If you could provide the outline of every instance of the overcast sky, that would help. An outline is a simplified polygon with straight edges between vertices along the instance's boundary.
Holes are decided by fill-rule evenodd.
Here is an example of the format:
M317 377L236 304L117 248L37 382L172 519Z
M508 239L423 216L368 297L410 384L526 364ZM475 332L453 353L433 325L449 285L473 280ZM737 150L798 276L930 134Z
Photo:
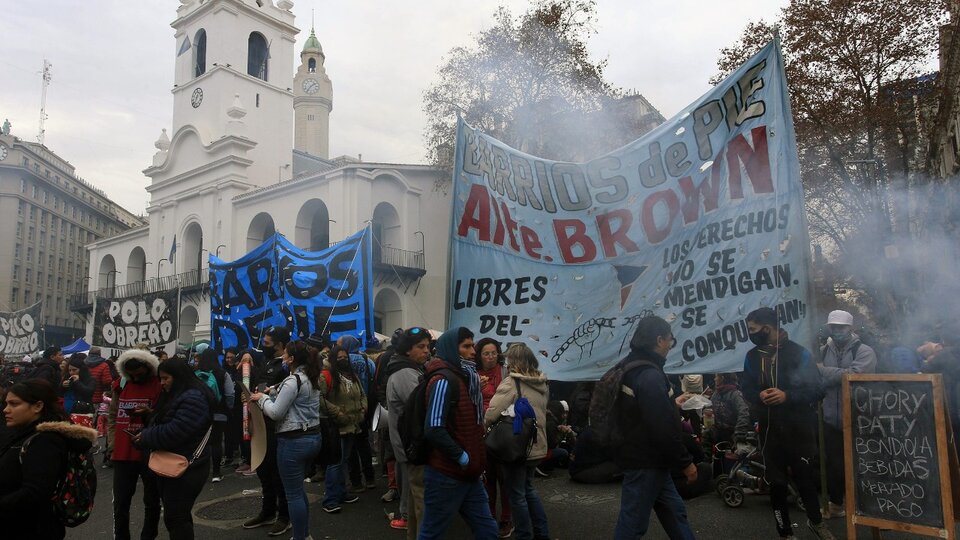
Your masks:
M148 198L144 188L149 180L140 172L150 164L161 128L171 129L173 69L176 48L170 23L180 2L173 0L45 0L41 2L6 2L0 24L5 47L0 59L0 122L9 117L14 135L35 142L38 131L41 85L40 72L44 56L54 65L47 99L46 146L77 167L77 173L134 213L143 213ZM309 34L311 9L316 9L316 31L326 55L326 70L334 84L334 108L331 118L331 156L362 154L365 161L420 163L424 160L422 96L446 54L454 46L470 44L472 35L491 24L491 15L501 3L518 15L530 4L526 1L359 0L330 2L294 0L298 28L297 54ZM668 118L707 90L719 49L734 42L748 20L773 19L787 0L598 0L598 32L589 43L592 57L609 59L608 80L616 86L639 91Z

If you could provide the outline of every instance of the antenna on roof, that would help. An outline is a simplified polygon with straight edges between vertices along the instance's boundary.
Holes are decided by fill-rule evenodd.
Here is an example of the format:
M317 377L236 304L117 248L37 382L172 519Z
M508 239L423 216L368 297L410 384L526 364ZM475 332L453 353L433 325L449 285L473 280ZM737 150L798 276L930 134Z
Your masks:
M37 139L40 144L44 144L45 136L45 121L48 116L45 111L47 89L52 77L50 69L53 66L44 58L43 62L42 79L42 89L41 104L39 126L39 131Z

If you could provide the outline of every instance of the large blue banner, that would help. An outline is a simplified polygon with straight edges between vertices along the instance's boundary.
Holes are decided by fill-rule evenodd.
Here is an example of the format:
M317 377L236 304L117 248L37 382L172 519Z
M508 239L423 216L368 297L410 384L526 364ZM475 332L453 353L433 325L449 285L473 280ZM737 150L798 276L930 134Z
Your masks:
M466 326L501 341L525 343L538 353L541 366L551 378L561 380L595 380L627 353L637 320L653 313L670 322L678 343L668 356L668 373L740 372L749 343L744 316L760 306L775 307L790 337L805 344L811 334L806 322L808 290L806 266L809 248L796 147L781 54L774 41L714 89L644 137L612 153L584 163L552 162L519 152L461 122L458 127L455 165L450 326Z
M363 343L373 334L372 305L372 257L370 232L368 228L323 251L313 252L301 250L278 233L238 260L229 262L210 256L210 280L212 339L214 348L236 347L240 348L257 347L264 330L274 325L288 327L294 339L304 339L313 333L327 331L335 339L343 335L354 335Z

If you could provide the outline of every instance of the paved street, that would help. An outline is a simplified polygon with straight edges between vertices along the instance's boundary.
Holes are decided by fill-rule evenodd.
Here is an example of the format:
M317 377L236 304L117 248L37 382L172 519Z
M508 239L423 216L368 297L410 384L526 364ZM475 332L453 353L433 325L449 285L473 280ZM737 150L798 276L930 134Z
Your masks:
M572 539L612 538L620 500L619 485L583 485L570 482L565 471L558 471L550 478L537 480L536 485L543 499L548 514L552 539ZM266 539L267 528L244 530L238 524L259 510L259 484L255 476L245 477L229 473L220 484L207 484L195 510L198 537L205 540L224 539ZM739 510L727 508L713 492L688 502L688 511L698 539L772 539L776 537L766 497L750 496ZM383 504L379 498L384 490L380 488L364 493L357 504L345 505L342 514L329 515L320 511L319 502L311 506L311 530L315 539L403 539L403 533L389 528L384 512L395 510L395 504ZM112 525L112 513L110 509L112 471L101 469L101 488L98 493L97 507L91 521L77 529L69 530L67 538L89 540L109 537ZM459 519L451 531L450 538L472 538ZM306 484L311 500L319 501L322 494L322 485ZM139 501L135 500L133 514L135 519L134 538L139 531L141 512ZM663 539L667 538L655 519L648 538ZM842 520L832 520L829 525L839 539L844 537ZM892 540L910 537L906 535L885 533L882 538ZM814 538L802 526L798 531L798 538ZM797 511L791 514L794 522L802 523L802 515ZM870 538L864 528L857 537Z

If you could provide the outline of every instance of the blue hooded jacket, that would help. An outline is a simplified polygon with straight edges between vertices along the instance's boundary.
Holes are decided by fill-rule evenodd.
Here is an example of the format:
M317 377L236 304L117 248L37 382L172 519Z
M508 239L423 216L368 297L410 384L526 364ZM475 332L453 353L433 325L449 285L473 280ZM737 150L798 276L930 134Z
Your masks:
M352 369L354 373L360 381L365 396L369 396L370 384L373 379L376 370L376 366L372 360L360 352L361 343L356 337L349 335L340 337L339 343L349 354Z

